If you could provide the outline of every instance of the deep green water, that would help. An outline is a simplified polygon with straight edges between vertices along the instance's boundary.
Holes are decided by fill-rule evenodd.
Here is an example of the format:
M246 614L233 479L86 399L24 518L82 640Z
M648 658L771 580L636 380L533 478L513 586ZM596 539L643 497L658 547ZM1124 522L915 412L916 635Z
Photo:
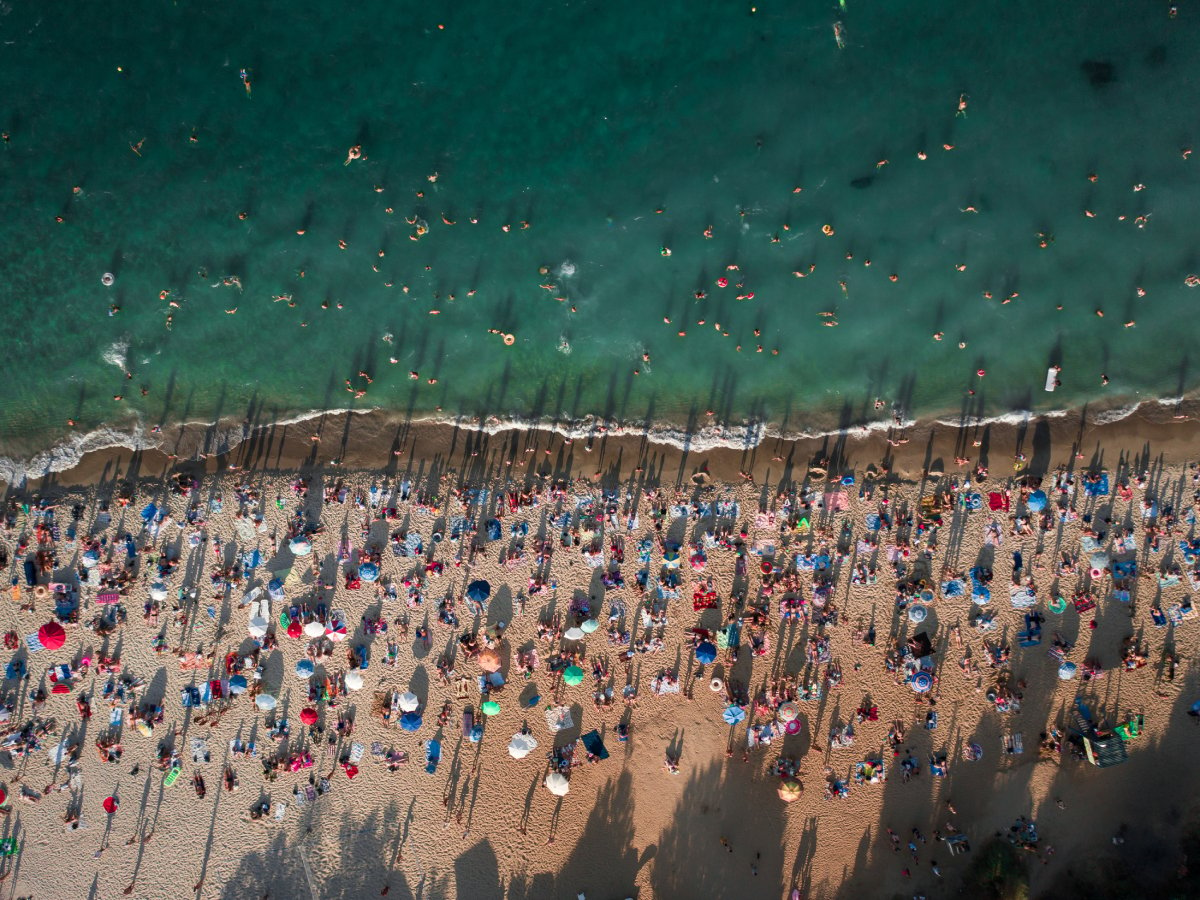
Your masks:
M1 5L0 240L4 326L0 331L0 433L8 447L48 445L72 416L85 429L141 415L145 424L356 405L450 414L608 416L678 422L706 409L816 430L874 412L874 397L903 402L906 415L958 413L971 386L978 413L1077 405L1104 397L1168 397L1197 384L1194 271L1200 157L1181 157L1196 137L1198 9L1149 4L862 2L739 3L698 0L511 3L132 2L118 5L7 0ZM1041 391L1049 361L1065 366L1058 394ZM343 383L365 369L375 381L357 401ZM132 381L103 356L124 344ZM405 216L427 220L430 233L414 243ZM729 264L743 289L715 285ZM822 327L819 311L835 311L838 327ZM245 289L209 286L234 274ZM834 42L834 22L844 23L845 49ZM965 118L954 115L961 92L970 100ZM488 327L516 335L509 348ZM343 165L352 144L366 157Z

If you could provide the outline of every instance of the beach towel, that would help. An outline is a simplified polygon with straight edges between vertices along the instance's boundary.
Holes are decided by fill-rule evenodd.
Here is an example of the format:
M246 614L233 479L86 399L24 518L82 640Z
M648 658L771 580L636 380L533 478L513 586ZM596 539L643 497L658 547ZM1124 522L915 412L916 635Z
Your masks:
M1001 492L989 492L988 497L988 501L989 509L993 511L1004 511L1006 512L1010 510L1010 500L1008 496Z
M1096 497L1109 495L1109 478L1108 473L1101 473L1099 477L1094 480L1084 479L1084 490L1090 496Z
M825 493L823 496L823 503L826 509L835 512L845 510L849 504L849 497L845 492L839 491Z
M609 755L598 731L594 730L580 737L589 754L601 760L607 759Z
M1036 596L1030 588L1019 586L1014 586L1010 588L1010 600L1014 608L1028 608L1034 606L1037 600Z

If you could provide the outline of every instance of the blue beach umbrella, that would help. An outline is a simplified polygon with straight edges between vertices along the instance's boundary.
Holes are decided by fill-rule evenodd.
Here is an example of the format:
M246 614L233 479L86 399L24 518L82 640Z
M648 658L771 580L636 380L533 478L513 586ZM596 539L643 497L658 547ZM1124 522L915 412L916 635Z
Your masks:
M933 683L932 676L927 671L920 671L912 676L911 685L914 691L918 693L923 693L928 692L931 688Z
M908 618L915 623L922 623L926 618L928 613L927 609L923 604L915 603L908 608Z
M466 592L466 596L470 599L477 602L482 602L488 599L491 589L489 582L485 580L477 580L470 583Z
M306 679L312 676L315 671L313 661L306 659L302 659L297 662L295 666L295 676L301 679Z
M379 569L377 565L371 562L367 562L360 565L359 570L359 577L366 582L373 582L377 580L379 576Z
M413 732L417 731L421 726L423 721L421 715L415 712L409 712L403 714L400 719L400 726L404 731Z
M247 681L245 677L241 675L234 675L229 680L229 690L231 694L238 695L244 692L247 688Z
M725 722L731 725L736 725L744 720L746 716L745 710L738 706L732 705L723 710L722 717Z
M285 598L283 581L278 578L273 578L268 584L268 595L273 600L280 601Z
M717 654L717 649L715 645L706 641L699 644L696 649L695 654L697 661L702 664L708 664L715 661Z
M1036 490L1030 494L1027 500L1027 505L1030 510L1034 512L1040 512L1046 507L1048 498L1044 491Z

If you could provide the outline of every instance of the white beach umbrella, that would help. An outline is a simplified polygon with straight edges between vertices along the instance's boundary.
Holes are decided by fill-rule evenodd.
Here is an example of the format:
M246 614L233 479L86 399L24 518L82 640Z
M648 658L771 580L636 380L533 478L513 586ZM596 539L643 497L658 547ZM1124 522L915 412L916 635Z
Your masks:
M545 785L552 794L562 797L569 793L569 781L565 776L557 772L552 772L545 778Z
M575 641L584 639L585 633L583 630L577 627L571 627L564 632L564 639Z
M150 598L155 601L165 601L169 594L166 585L162 582L155 582L151 584L149 591Z
M255 699L256 706L263 711L269 711L274 709L278 703L274 696L267 694L259 694Z
M515 759L523 759L538 746L537 741L531 735L523 733L517 733L513 737L508 746L508 753Z
M354 691L361 690L364 685L364 680L362 675L357 671L350 671L345 675L344 680L346 688Z
M248 631L251 636L255 638L260 638L266 635L269 625L268 621L260 616L255 616L250 619L248 623Z
M419 699L416 695L410 692L406 692L400 695L397 702L400 710L406 712L412 712L417 710L420 704Z
M311 638L320 637L324 635L326 630L324 624L318 621L308 622L304 627L304 631L305 635Z

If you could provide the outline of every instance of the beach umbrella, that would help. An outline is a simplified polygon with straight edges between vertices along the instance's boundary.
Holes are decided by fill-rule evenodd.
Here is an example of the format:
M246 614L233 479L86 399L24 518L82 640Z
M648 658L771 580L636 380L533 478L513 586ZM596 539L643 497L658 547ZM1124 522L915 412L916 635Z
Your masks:
M38 639L45 649L52 650L61 648L65 644L66 636L65 631L59 623L55 622L48 622L39 628L38 635Z
M715 661L717 654L717 649L715 645L707 641L703 641L696 647L695 654L697 661L702 664L708 664Z
M670 550L663 553L663 566L668 569L677 569L680 564L680 556L678 552L674 550Z
M483 713L490 716L499 714L501 710L500 704L493 700L487 700L480 706Z
M292 620L287 627L287 635L291 638L298 639L303 635L304 631L303 627L298 620Z
M419 698L413 692L404 692L397 699L398 708L403 712L414 712L419 709L420 703Z
M325 628L324 624L318 621L313 621L306 624L303 630L305 635L312 638L323 636L325 633Z
M536 749L538 745L535 739L531 735L523 733L519 733L514 735L508 746L508 753L515 759L523 759L531 752Z
M8 796L6 792L3 787L0 787L0 808L5 807L7 804Z
M256 706L264 712L272 710L276 707L277 701L274 696L267 694L259 694L255 699Z
M710 681L709 687L711 692L718 693L724 691L724 683L722 679L718 677L713 677Z
M802 727L799 719L793 719L786 722L784 728L787 735L795 735L800 733Z
M233 675L229 680L229 692L234 695L239 695L247 690L248 684L246 678L240 675Z
M502 664L502 660L499 652L491 648L486 648L478 653L478 662L482 671L486 673L493 673L499 671Z
M491 585L485 580L475 580L469 584L466 593L467 598L473 601L482 603L487 600L491 592Z
M325 633L333 642L340 642L345 640L347 636L347 628L344 622L340 618L336 618L325 628Z
M585 633L580 627L571 627L566 630L563 635L565 639L573 641L581 640L585 637Z
M1036 490L1030 494L1026 501L1029 509L1034 512L1039 512L1046 508L1048 498L1044 491L1040 490Z
M783 781L778 789L778 796L786 803L790 803L799 799L803 791L801 783L792 777Z
M301 557L309 555L312 551L312 543L308 536L300 535L291 539L289 543L289 550L296 556Z
M248 631L252 638L260 638L266 635L269 626L269 622L260 616L255 616L250 619L248 623Z
M423 721L421 715L415 712L405 712L400 719L400 726L404 731L411 732L417 731L421 726Z
M1071 680L1075 676L1077 668L1075 664L1070 662L1063 662L1058 669L1058 678L1065 681Z
M498 519L492 518L485 523L485 529L488 540L499 540L502 535L502 529L501 524Z
M913 603L908 610L908 618L915 623L921 623L926 619L928 612L926 607L921 604Z
M795 703L789 701L782 704L778 710L778 715L780 719L786 723L798 719L799 715L799 710Z
M552 772L545 778L545 786L552 794L561 797L569 793L569 781L565 776L558 772Z
M270 580L268 584L268 596L273 600L278 601L282 601L285 597L283 581L277 577Z
M296 676L301 679L306 679L312 676L315 670L314 663L308 659L300 659L295 665L294 671Z
M300 718L301 722L307 725L312 725L318 722L318 712L313 708L307 707L300 711Z
M580 628L584 633L594 633L599 627L599 621L593 618L594 619L588 619L581 623Z
M150 585L149 592L150 598L155 601L165 601L169 595L168 589L164 583L160 581L156 581Z
M105 812L110 815L115 814L119 806L119 800L113 796L109 796L104 799L102 804Z
M350 671L344 677L344 682L347 689L354 691L361 690L364 685L364 679L360 672L356 671Z
M911 685L914 691L918 693L924 693L929 691L932 687L933 682L932 677L928 672L922 670L913 675L911 681Z
M564 682L568 685L578 685L583 681L584 673L582 669L577 666L571 665L564 671L563 678Z
M379 567L374 563L369 562L359 565L359 577L365 582L373 582L377 580L380 574Z
M84 553L82 559L82 563L85 569L91 569L100 563L100 555L98 551L90 550Z
M731 725L736 725L741 722L746 718L746 711L739 706L730 705L723 711L722 716L723 720Z

